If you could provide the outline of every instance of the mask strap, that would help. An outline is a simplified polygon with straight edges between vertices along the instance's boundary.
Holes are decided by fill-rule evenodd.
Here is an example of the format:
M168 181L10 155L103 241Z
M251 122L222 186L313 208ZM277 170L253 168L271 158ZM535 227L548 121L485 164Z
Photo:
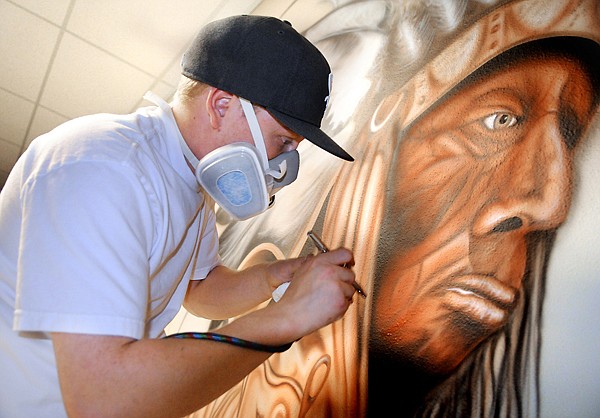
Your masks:
M180 134L179 140L181 148L185 157L195 170L197 168L199 164L199 160L198 159L193 153L186 142Z
M276 179L281 179L285 174L287 170L287 164L284 159L279 165L279 170L274 170L269 167L265 142L252 104L246 99L239 97L240 101L252 135L254 143L260 154L262 159L262 164L266 174L270 175Z

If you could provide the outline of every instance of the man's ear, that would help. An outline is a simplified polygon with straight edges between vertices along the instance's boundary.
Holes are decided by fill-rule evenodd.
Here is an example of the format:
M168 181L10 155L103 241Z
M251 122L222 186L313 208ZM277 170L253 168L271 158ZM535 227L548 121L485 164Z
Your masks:
M206 106L210 123L213 128L218 129L221 125L222 119L225 115L230 107L232 95L229 93L216 88L212 88L207 96Z

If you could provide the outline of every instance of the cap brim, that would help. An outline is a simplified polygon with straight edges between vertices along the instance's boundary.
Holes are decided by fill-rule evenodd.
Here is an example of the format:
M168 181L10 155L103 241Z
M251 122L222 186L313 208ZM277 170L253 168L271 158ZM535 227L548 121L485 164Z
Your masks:
M306 122L294 118L270 108L266 109L280 122L292 131L298 134L324 150L346 161L354 161L354 158L350 155L318 127Z

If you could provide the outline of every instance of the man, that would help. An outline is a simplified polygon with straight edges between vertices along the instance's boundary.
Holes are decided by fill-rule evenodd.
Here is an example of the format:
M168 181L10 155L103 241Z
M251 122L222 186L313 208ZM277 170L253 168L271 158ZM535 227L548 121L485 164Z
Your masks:
M319 128L327 105L331 80L329 65L319 51L287 23L271 17L237 16L211 23L201 30L182 60L183 80L171 105L152 95L147 96L159 106L143 108L130 115L93 115L70 121L34 141L15 166L0 196L0 305L1 317L0 370L0 416L182 416L199 408L226 391L276 351L285 350L292 342L342 317L352 301L354 273L342 265L353 262L352 252L342 248L317 256L256 265L242 271L233 271L220 264L212 198L235 219L247 219L270 207L274 190L294 179L294 152L303 137L344 160L353 159ZM165 338L163 330L184 302L189 311L217 320L243 314L271 297L271 293L284 282L292 282L281 300L254 311L222 327L212 341Z

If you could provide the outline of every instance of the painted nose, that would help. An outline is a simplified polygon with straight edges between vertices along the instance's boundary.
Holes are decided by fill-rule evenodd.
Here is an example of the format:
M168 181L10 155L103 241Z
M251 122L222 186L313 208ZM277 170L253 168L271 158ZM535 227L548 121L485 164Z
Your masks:
M475 226L476 234L486 234L496 232L507 232L520 229L526 232L556 228L565 221L571 201L572 187L572 154L568 149L559 129L559 122L556 112L551 112L539 118L520 142L515 145L498 166L494 174L493 186L498 192L491 202L484 208Z

